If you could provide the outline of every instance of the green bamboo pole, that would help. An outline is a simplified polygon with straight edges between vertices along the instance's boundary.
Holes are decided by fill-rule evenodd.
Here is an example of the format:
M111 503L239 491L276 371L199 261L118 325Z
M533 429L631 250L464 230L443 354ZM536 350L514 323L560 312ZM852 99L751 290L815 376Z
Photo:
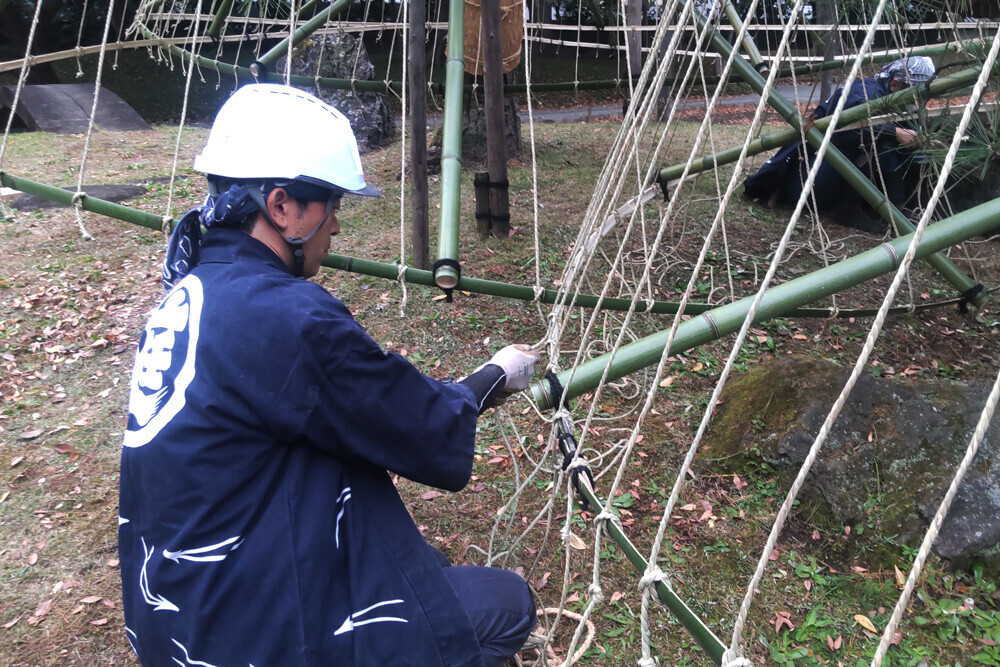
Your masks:
M764 61L754 41L747 31L742 41L743 47L752 65L756 68L764 64ZM728 21L737 34L743 29L743 22L731 0L726 0L724 7L724 11Z
M710 629L677 595L666 583L657 581L655 587L657 596L687 630L716 665L721 665L723 656L728 647ZM648 568L648 562L629 539L620 525L609 520L605 525L605 529L638 572L645 573ZM581 483L578 488L591 507L604 507L604 502L587 483Z
M269 71L278 60L289 52L289 39L293 49L307 39L317 30L323 26L331 17L336 15L351 5L352 0L337 0L325 9L321 11L273 48L258 58L249 68L252 73L257 76L264 72ZM291 69L291 62L287 67Z
M434 275L436 284L443 289L450 290L458 284L461 273L457 263L460 213L461 163L461 136L463 116L464 44L464 0L451 0L449 5L448 40L441 162L441 197L439 231L438 260L435 264Z
M159 216L90 196L84 196L81 201L82 209L158 231L162 230L165 223L171 230L177 221L171 217ZM328 268L397 282L399 265L335 254L330 254L321 262ZM474 278L462 277L455 288L470 293L529 301L535 301L534 288L525 286ZM71 207L75 191L58 188L0 171L0 185ZM867 309L796 308L785 314L789 317L825 318L870 317L878 311ZM596 295L577 295L568 305L575 307L592 308L624 312L630 309L632 300L621 298L600 298ZM635 304L635 312L673 315L680 308L677 302L655 301L650 309L644 301ZM407 283L435 287L432 271L407 268L403 276ZM545 288L537 299L542 304L554 304L559 298L559 291ZM688 302L685 313L696 315L717 307L709 304ZM910 312L910 307L892 308L891 313ZM955 302L945 302L941 304L924 304L930 306L950 305Z
M850 124L860 122L887 109L898 109L913 102L924 95L924 87L911 87L885 97L873 100L867 105L859 105L845 110L841 115L839 128L844 129ZM926 94L930 97L938 97L974 84L979 75L980 68L969 68L952 75L934 79L930 84ZM749 145L747 155L755 155L774 148L782 147L801 140L801 133L795 129L788 129L771 134L762 136ZM738 146L703 157L691 164L689 175L713 169L718 165L734 163L741 155L742 147ZM657 181L665 183L681 177L685 168L685 164L677 164L660 170ZM830 116L815 121L814 128L823 133L830 124Z
M831 144L828 148L824 159L864 198L881 217L902 232L911 233L915 227L888 199L841 151ZM963 273L944 255L932 255L927 258L928 263L964 296L970 295L970 305L979 308L988 300L988 293ZM769 93L768 102L795 130L800 131L802 127L802 120L796 108L773 88ZM759 93L763 93L765 82L762 76L740 57L733 58L733 65L739 75ZM707 26L713 47L724 57L728 57L732 51L732 47L713 27ZM817 149L823 141L823 133L807 124L808 130L804 133L806 140ZM694 11L693 16L702 28L706 28L706 19L699 13Z
M873 249L767 290L761 300L753 322L758 323L782 316L792 309L833 294L865 281L896 270L913 236L909 233ZM621 347L613 356L609 353L580 365L576 369L562 372L558 377L568 399L592 390L598 385L605 368L610 365L608 380L614 380L659 362L670 332L663 331ZM916 253L919 260L977 235L993 233L1000 227L1000 197L950 217L927 227ZM714 309L679 325L670 352L676 354L717 339L739 330L749 310L753 297L746 298ZM541 410L552 407L547 383L537 383L530 389Z
M208 29L207 34L211 37L217 39L221 33L222 28L231 11L233 0L221 0L215 15L212 20Z

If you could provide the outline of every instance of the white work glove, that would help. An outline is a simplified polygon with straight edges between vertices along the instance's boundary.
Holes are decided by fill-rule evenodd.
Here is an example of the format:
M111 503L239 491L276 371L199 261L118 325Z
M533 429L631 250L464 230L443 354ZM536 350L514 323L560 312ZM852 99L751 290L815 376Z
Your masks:
M506 379L504 389L505 393L513 393L527 388L536 363L540 358L540 354L529 346L524 344L507 345L496 353L488 363L497 365L506 373Z

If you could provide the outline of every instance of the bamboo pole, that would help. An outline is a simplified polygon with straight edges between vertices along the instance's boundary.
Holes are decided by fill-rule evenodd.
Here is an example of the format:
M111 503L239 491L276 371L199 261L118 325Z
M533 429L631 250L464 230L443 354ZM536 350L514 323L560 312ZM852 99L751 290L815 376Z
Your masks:
M460 211L461 165L461 134L463 117L464 45L464 0L450 0L445 95L441 159L441 198L439 230L438 259L435 263L434 274L436 284L443 289L450 290L456 286L460 277L460 269L457 261Z
M754 319L758 323L786 315L790 310L896 270L912 239L912 232L856 256L771 288L764 293ZM619 348L617 353L603 355L559 374L559 380L565 389L564 396L568 399L592 390L599 384L605 368L609 366L608 382L659 362L669 335L668 329ZM1000 197L945 219L927 227L916 253L917 258L924 258L977 235L993 233L1000 227ZM739 330L749 310L753 297L746 298L711 310L680 324L677 329L670 353L676 354L717 339ZM552 407L549 387L545 383L537 383L531 387L532 395L541 410Z
M884 220L902 232L911 233L915 227L864 174L831 143L824 158ZM928 263L956 288L961 295L970 297L969 302L973 307L980 308L988 299L988 293L963 273L944 255L932 255L927 258ZM796 108L779 93L773 89L769 92L768 103L797 131L803 131L802 119ZM763 77L741 58L733 58L733 65L739 76L761 95L765 85ZM730 55L732 48L719 32L707 25L713 46L724 58ZM823 140L823 133L813 127L806 125L805 138L813 147L818 148ZM696 11L692 16L704 28L707 21Z
M258 58L249 68L252 74L259 77L263 72L268 72L281 57L289 53L289 39L293 49L307 39L331 18L347 8L352 4L352 0L337 0L321 11L273 48ZM291 63L287 63L288 69L291 70Z
M94 197L85 195L80 203L85 210L157 231L171 230L177 221L169 216L159 216ZM326 268L384 279L394 282L398 281L399 265L330 253L322 263ZM469 293L528 301L534 301L536 297L532 287L474 278L461 277L456 289ZM66 190L0 171L0 185L47 200L71 206L75 190ZM784 314L789 317L840 318L875 316L876 309L833 309L821 308L796 308ZM599 307L605 310L627 312L632 306L631 300L624 298L600 298L595 295L579 294L568 305L572 307L589 308ZM678 302L654 301L651 308L643 301L635 304L635 312L673 315L679 308ZM407 267L403 279L410 284L435 287L433 272ZM560 298L558 290L544 289L538 297L540 304L555 304ZM718 307L710 304L688 302L685 313L697 315ZM889 311L893 313L909 312L910 308L903 306Z
M752 65L756 68L764 66L762 71L766 71L766 64L748 31L742 41L744 50ZM743 28L743 22L731 0L726 0L724 6L724 11L727 19L734 31L738 34Z
M923 94L924 87L911 87L865 104L846 109L841 115L839 129L845 129L849 124L861 122L887 109L900 108L914 102ZM929 97L938 97L973 84L979 75L980 68L970 68L951 75L932 80L927 91ZM795 129L788 129L763 136L749 144L747 155L755 155L774 148L783 147L801 140L801 133ZM703 157L691 164L689 175L712 169L719 165L735 162L740 156L742 148L738 146ZM657 181L665 183L680 178L684 171L686 164L677 164L660 170ZM815 121L814 127L821 132L825 131L831 119L826 117Z
M231 11L233 0L221 0L217 10L208 28L207 35L216 40L221 33L222 28Z

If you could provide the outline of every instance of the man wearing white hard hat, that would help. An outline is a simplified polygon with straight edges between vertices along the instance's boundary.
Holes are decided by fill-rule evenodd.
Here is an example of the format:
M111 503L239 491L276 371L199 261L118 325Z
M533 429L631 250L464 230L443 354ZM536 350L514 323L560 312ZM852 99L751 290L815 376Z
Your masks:
M426 377L399 355L384 353L357 324L343 304L307 278L315 276L339 228L336 215L343 195L380 196L365 180L353 134L344 116L312 95L284 86L255 84L238 90L220 111L195 168L207 174L211 193L204 206L187 214L172 234L162 276L168 295L150 317L141 340L132 377L121 467L119 541L126 634L144 666L500 665L516 653L536 622L529 586L516 574L493 568L451 566L424 541L402 503L387 471L442 489L458 492L470 478L477 416L509 393L526 389L538 355L524 346L508 346L463 380L448 384Z
M836 132L831 143L855 164L866 162L870 156L877 156L879 177L876 184L884 187L891 202L899 208L907 203L910 193L904 180L907 164L912 153L900 151L900 147L911 147L916 139L915 131L897 123L883 123L872 127ZM799 199L816 152L812 147L799 142L781 150L744 181L746 197L766 201L771 208L780 203L793 207ZM846 93L845 110L902 90L910 86L929 82L935 74L934 64L928 57L914 56L893 61L884 67L878 75L855 82ZM817 171L811 200L820 211L836 207L852 188L828 161L824 161ZM828 116L836 107L845 90L841 87L809 115L812 121ZM866 229L868 221L857 220L858 226L867 231L880 231L884 223L877 223L878 229Z

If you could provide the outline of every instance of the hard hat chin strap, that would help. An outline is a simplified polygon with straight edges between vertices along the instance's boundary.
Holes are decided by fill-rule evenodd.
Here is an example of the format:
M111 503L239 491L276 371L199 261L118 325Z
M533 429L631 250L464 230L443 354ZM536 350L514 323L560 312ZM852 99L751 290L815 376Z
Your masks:
M292 270L295 277L304 277L304 244L316 234L328 218L335 201L331 199L327 204L324 216L312 231L305 238L281 236L292 252L293 264ZM262 185L258 187L249 187L248 192L250 197L256 204L269 224L281 235L281 231L270 215L267 207Z

